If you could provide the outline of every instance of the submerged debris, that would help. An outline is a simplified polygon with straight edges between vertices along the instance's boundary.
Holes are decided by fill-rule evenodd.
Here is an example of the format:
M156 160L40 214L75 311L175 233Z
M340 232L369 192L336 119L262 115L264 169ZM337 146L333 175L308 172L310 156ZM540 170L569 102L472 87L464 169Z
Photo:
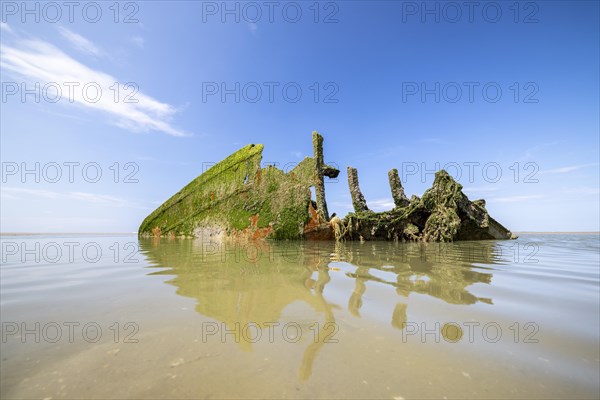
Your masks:
M325 196L324 177L336 178L340 171L324 163L323 152L323 137L314 131L312 138L314 158L307 157L287 173L272 166L261 168L263 145L249 145L237 151L196 178L149 215L140 226L139 236L179 236L212 238L255 239L363 240L448 241L458 240L513 239L514 235L488 215L484 200L471 201L462 192L462 187L444 170L437 172L432 187L425 192L422 198L413 195L409 201L405 194L396 169L389 171L388 176L395 208L384 212L374 212L368 209L366 201L359 187L357 169L348 166L348 183L355 212L341 219L335 215L330 219ZM315 200L311 200L311 187L315 192Z

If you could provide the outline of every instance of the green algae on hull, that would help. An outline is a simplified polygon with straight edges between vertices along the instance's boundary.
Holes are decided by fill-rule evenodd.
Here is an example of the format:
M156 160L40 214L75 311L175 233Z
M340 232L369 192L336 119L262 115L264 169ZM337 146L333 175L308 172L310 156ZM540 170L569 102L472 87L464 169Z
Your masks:
M310 187L319 187L323 185L323 175L334 177L339 173L335 168L325 165L320 156L320 164L317 165L318 154L313 158L307 157L288 173L272 166L261 168L263 145L250 144L244 147L209 169L191 182L160 206L145 219L139 229L140 236L158 236L229 237L287 239L298 239L305 236L305 229L311 220L310 207L317 208L316 225L326 224L326 204L324 198L324 188L320 189L323 197L318 199L320 204L312 206ZM314 131L313 138L316 153L322 152L322 137Z
M307 157L287 173L272 166L261 168L263 145L247 145L212 167L192 181L145 218L139 229L139 236L183 236L209 238L257 239L366 240L389 240L447 242L458 240L513 239L513 234L488 215L484 200L470 201L462 191L462 186L443 170L437 172L432 187L425 192L422 198L413 195L410 200L406 197L396 169L389 171L388 176L395 208L384 212L374 212L369 209L359 186L357 170L348 166L348 183L355 211L344 218L334 217L330 219L325 198L324 177L336 178L339 170L325 164L323 160L323 137L315 131L312 138L314 157ZM311 187L316 191L316 201L311 200Z
M346 216L342 238L350 240L393 240L439 242L450 242L456 240L482 240L495 239L504 240L517 238L514 234L490 217L485 207L485 200L470 201L462 191L462 185L458 183L445 171L441 170L436 173L432 187L425 192L422 198L414 196L409 200L402 199L401 205L391 210L379 213L358 209ZM396 178L390 180L391 191L398 193ZM389 175L395 175L392 169Z

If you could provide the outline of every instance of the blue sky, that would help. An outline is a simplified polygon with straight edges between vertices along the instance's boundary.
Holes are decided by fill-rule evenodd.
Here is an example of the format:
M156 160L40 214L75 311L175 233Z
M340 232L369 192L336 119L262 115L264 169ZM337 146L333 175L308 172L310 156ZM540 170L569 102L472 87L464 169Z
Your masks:
M286 166L312 155L311 132L315 129L325 136L325 160L343 170L338 179L326 185L329 210L344 216L351 208L345 170L348 165L358 168L361 188L372 210L392 208L386 171L398 167L407 193L421 195L433 182L432 170L445 166L461 182L470 199L485 198L491 215L513 231L600 231L599 198L599 5L594 1L500 2L481 2L471 10L461 2L416 2L368 1L310 2L121 2L78 3L72 13L61 3L60 15L42 3L30 2L28 14L20 2L2 2L1 38L1 147L2 167L1 232L134 232L147 214L213 163L248 143L264 143L263 161ZM34 169L39 162L39 183L34 173L23 175L23 168ZM40 99L22 89L35 91L38 83ZM56 180L57 164L62 176ZM103 175L95 180L96 169Z

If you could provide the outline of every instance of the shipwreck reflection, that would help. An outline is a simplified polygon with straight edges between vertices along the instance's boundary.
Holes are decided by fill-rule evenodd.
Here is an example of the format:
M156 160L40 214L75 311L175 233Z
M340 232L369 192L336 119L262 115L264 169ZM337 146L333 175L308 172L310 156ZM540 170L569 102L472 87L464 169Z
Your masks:
M430 295L452 304L473 304L480 301L491 304L492 299L476 297L468 291L467 287L475 283L491 284L492 274L489 265L501 261L501 252L496 241L481 242L431 243L383 243L367 244L341 243L336 247L337 259L356 266L356 271L346 274L356 280L356 288L352 296L360 297L365 293L365 282L371 281L394 286L399 295L406 297L412 292ZM357 315L359 310L351 308L361 305L361 299L352 297L349 306L353 314ZM395 279L385 279L391 276Z
M327 342L328 333L325 327L336 323L334 311L341 312L341 306L328 301L326 288L332 279L332 271L344 271L335 275L337 279L354 279L354 291L341 295L347 298L347 310L353 316L360 317L363 298L371 285L388 285L393 287L398 296L390 302L395 305L390 311L392 328L403 329L407 313L406 298L412 293L425 294L453 304L492 303L492 299L478 297L468 291L468 286L477 283L489 284L492 279L491 265L501 261L496 241L440 244L373 242L366 243L304 242L251 242L243 244L218 243L204 243L198 240L153 238L140 240L140 247L154 267L167 269L151 273L174 276L165 283L175 286L179 295L195 299L197 303L195 310L202 315L223 322L230 330L237 325L255 324L262 327L282 320L285 308L296 301L307 305L313 314L311 321L320 321L314 340L297 343L306 346L299 371L300 377L306 379L311 376L313 364L319 352ZM254 344L241 338L240 345L243 350L252 351Z

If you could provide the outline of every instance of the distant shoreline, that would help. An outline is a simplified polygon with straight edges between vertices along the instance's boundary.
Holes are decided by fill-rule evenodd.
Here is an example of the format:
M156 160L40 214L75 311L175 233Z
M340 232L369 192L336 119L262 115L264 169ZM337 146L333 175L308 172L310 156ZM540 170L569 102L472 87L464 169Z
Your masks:
M127 235L137 235L137 232L0 232L0 236L31 236L54 235L77 235L104 236ZM515 234L520 235L526 234L543 235L557 235L561 234L576 235L599 235L600 232L586 231L567 231L563 232L557 231L550 231L546 232L540 231L516 231Z
M80 235L103 236L126 235L137 235L137 232L0 232L0 236L31 236L54 235Z
M546 232L540 231L521 231L517 232L513 232L513 233L518 234L572 234L591 235L600 234L600 232L586 231L580 231L582 232L574 231L567 231L563 232L557 231L550 231Z

